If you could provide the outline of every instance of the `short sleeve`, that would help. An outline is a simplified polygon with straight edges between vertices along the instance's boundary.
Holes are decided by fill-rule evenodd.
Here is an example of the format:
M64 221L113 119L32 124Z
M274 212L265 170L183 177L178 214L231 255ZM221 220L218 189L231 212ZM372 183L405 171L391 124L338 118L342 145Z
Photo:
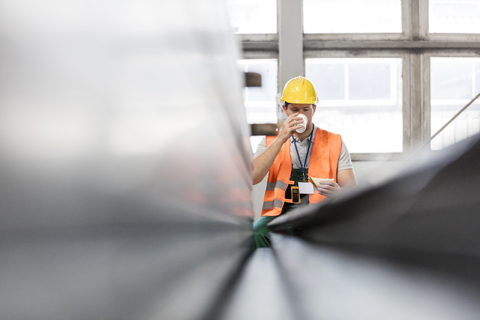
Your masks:
M256 151L254 155L254 159L255 158L264 152L267 148L266 144L266 140L264 136L263 138L258 145Z

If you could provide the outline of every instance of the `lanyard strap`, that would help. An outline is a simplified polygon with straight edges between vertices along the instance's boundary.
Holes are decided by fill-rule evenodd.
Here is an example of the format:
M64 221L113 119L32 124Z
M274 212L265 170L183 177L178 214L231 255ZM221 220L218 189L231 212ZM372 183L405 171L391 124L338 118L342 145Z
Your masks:
M296 143L296 139L292 136L292 137L295 147L300 164L302 170L303 178L304 176L304 181L306 181L305 170L310 148L311 144L311 142L314 130L314 128L313 126L309 141L307 152L305 158L303 166L302 163L298 150Z

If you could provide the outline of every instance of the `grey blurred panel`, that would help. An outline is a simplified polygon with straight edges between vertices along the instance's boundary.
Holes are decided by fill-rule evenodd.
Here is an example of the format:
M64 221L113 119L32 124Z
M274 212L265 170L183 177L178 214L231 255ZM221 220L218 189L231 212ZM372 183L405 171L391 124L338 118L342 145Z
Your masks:
M368 188L353 190L316 206L278 218L269 225L274 229L279 230L293 228L298 235L313 242L349 250L358 254L381 257L400 263L416 264L443 274L447 278L469 283L480 289L480 277L478 273L480 266L480 237L478 232L480 177L479 173L480 143L478 135L435 154L435 158L418 164L402 174L382 184ZM418 163L421 159L412 159Z
M238 320L249 319L253 320L258 319L274 319L281 320L298 319L288 291L290 288L285 286L285 280L280 272L278 262L273 251L268 248L258 248L254 253L241 273L236 287L232 287L232 293L230 299L226 301L223 312L219 314L219 319Z
M233 233L220 231L207 233L164 230L160 227L120 228L79 230L49 230L48 235L42 234L2 237L0 272L2 298L0 302L2 319L149 319L153 318L188 319L201 318L223 292L226 283L238 270L249 247L239 250L238 245L240 238ZM188 308L184 308L185 301L189 301ZM245 240L249 235L244 233Z
M235 66L239 50L231 33L224 2L219 0L161 2L152 0L48 1L0 1L0 188L0 319L200 319L210 314L251 252L251 228L253 217L251 198L252 155L242 95L242 79Z
M415 264L401 263L380 257L375 257L352 251L343 250L329 245L309 243L301 239L273 234L272 243L284 283L289 288L291 301L301 313L293 319L433 319L476 319L480 311L478 300L480 293L479 287L447 278L441 274Z

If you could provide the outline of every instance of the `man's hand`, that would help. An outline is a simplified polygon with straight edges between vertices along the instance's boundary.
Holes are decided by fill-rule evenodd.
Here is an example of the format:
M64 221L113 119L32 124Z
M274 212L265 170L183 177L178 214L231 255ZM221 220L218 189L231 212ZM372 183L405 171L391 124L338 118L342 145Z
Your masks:
M320 194L324 196L330 196L334 194L340 190L340 187L336 182L332 181L325 180L320 182L317 185L317 189Z
M282 147L283 144L290 139L290 138L298 128L302 127L303 119L300 117L298 117L299 112L291 114L284 122L280 132L273 142L269 145L265 151L254 159L253 184L258 184L265 177Z
M298 112L293 114L287 117L287 118L284 122L280 132L278 136L283 142L287 141L295 132L295 131L301 127L302 127L303 119L300 117L298 117L299 113Z

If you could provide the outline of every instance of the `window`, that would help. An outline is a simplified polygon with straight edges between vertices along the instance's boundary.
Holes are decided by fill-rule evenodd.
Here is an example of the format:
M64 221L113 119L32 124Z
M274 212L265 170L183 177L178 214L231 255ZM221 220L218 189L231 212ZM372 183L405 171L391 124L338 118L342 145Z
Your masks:
M459 110L480 92L479 66L480 52L477 47L480 42L480 0L303 0L299 1L277 0L277 5L284 9L274 11L278 16L278 23L286 22L290 28L280 29L278 34L242 34L239 38L246 58L277 59L278 70L277 91L293 76L303 75L312 80L317 89L320 100L314 120L319 125L331 131L340 133L347 143L354 161L370 160L400 160L423 145ZM480 101L477 101L430 143L431 148L437 150L479 132ZM276 122L273 92L270 96L270 117L260 111L259 106L253 114L254 104L260 102L247 101L250 122ZM301 63L291 63L291 59L302 59ZM247 100L253 100L253 94L247 93Z
M277 23L276 4L276 0L263 0L259 1L251 0L227 0L227 6L231 23L234 33L245 34L260 34L277 33Z
M401 0L304 0L304 33L402 33L401 7Z
M430 0L429 5L429 33L480 33L480 0Z
M431 123L432 135L436 132L444 125L462 108L473 98L480 92L480 58L435 57L437 58L431 58ZM480 132L480 101L477 100L470 106L434 139L432 140L431 145L432 149L436 150L440 149Z
M314 83L319 97L319 101L314 118L314 122L321 127L332 132L340 133L349 147L350 152L364 153L371 152L401 152L403 147L402 128L402 58L321 58L319 59L306 59L306 77Z

